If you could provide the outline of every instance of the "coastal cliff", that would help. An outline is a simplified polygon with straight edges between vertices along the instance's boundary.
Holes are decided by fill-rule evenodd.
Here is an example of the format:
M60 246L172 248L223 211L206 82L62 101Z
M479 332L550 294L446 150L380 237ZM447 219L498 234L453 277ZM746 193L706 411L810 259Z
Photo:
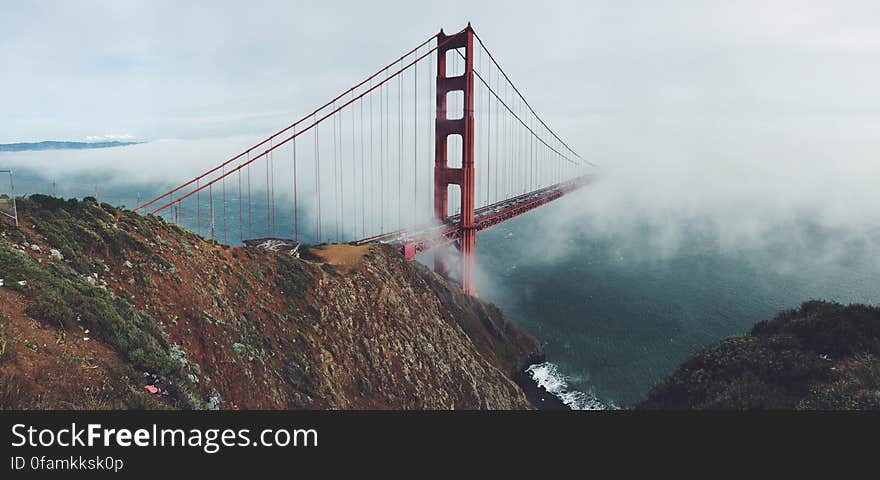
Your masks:
M23 226L0 223L0 350L0 408L77 409L132 408L309 409L532 409L522 389L513 380L527 366L544 358L536 339L508 321L496 307L468 296L420 264L406 260L387 245L328 245L301 249L301 259L282 252L218 245L154 216L145 217L88 199L76 202L35 195L18 203Z
M636 409L665 410L703 409L866 410L880 410L880 308L863 305L845 305L820 301L809 301L794 310L781 313L771 320L758 323L748 334L727 339L715 346L699 351L689 359L668 379L654 388Z

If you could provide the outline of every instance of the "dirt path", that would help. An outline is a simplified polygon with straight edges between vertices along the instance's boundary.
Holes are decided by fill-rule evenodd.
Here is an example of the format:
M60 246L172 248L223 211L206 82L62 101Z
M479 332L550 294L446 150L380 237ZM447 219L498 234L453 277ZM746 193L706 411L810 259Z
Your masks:
M347 273L363 264L363 257L371 250L371 245L364 245L356 246L344 244L336 244L334 245L326 245L315 250L312 252L324 262L334 266L342 272Z

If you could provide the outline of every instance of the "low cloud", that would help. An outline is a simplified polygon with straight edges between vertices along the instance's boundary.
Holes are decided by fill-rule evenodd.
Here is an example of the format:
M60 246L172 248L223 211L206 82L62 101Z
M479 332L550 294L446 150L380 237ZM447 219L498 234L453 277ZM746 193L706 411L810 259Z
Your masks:
M880 189L875 188L880 168L875 152L880 151L880 139L869 126L878 120L872 117L850 117L830 114L824 118L770 116L750 123L741 118L671 118L650 122L619 119L614 125L606 125L595 153L604 159L599 181L543 212L537 211L532 243L543 246L527 258L532 262L553 262L565 258L589 239L615 240L623 254L655 262L680 254L699 237L719 251L731 252L752 249L779 249L779 265L785 264L787 256L806 255L802 262L840 261L850 253L872 258L866 252L880 252Z

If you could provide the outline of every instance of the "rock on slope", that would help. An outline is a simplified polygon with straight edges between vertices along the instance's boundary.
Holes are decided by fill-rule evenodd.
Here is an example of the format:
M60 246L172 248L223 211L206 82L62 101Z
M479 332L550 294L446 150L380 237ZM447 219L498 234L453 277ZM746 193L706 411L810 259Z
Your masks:
M514 409L531 407L520 388L510 379L527 364L544 356L536 340L506 320L497 308L461 294L460 290L415 262L407 262L390 247L334 245L305 250L303 260L281 253L217 245L155 217L144 217L87 199L78 203L36 195L19 202L24 224L19 230L3 222L0 243L0 276L6 285L0 291L0 408L88 408L405 409ZM146 384L160 387L157 396L144 391Z
M798 309L782 313L772 320L758 323L749 334L728 339L714 347L698 352L683 364L675 374L652 390L647 399L636 407L642 409L802 409L809 410L880 409L880 308L861 305L845 305L811 300Z

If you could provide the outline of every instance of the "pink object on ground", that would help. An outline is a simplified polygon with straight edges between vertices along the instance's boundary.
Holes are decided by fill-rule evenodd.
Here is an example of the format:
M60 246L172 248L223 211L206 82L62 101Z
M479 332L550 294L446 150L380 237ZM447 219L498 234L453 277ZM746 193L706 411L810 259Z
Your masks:
M144 387L149 393L154 394L158 393L159 389L156 387L152 385L147 385Z

